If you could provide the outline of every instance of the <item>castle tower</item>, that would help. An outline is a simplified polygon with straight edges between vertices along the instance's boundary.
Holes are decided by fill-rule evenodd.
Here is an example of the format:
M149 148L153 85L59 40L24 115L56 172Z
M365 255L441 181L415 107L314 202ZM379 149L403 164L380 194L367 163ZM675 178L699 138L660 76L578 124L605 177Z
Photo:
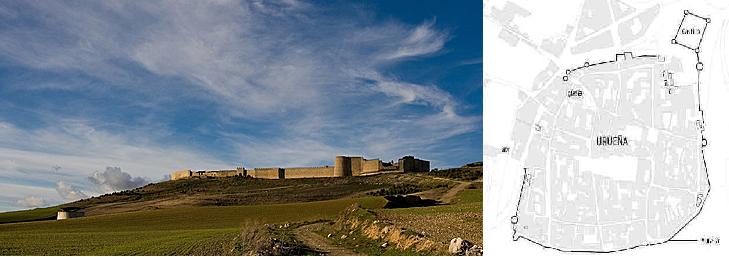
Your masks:
M345 156L337 156L335 157L334 168L334 176L337 177L350 176L352 175L351 160L349 157Z
M362 170L364 158L360 156L356 156L352 157L348 157L350 161L350 175L353 176L360 176L362 172Z
M412 156L404 156L398 160L398 166L400 171L405 172L428 172L430 169L430 162L424 160L418 159Z
M236 175L239 176L246 177L248 176L247 171L242 165L241 166L236 168Z

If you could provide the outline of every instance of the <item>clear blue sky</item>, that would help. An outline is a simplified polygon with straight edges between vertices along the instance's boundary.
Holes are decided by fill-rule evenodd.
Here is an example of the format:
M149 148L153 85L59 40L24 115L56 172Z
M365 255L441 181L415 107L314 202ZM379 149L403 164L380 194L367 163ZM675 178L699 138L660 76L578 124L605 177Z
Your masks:
M407 154L431 160L434 167L457 166L482 159L482 3L478 1L288 1L205 2L201 1L0 1L0 207L2 211L49 205L134 186L140 181L157 181L174 169L203 169L228 168L243 164L247 167L319 165L331 164L336 154L358 155L390 161Z

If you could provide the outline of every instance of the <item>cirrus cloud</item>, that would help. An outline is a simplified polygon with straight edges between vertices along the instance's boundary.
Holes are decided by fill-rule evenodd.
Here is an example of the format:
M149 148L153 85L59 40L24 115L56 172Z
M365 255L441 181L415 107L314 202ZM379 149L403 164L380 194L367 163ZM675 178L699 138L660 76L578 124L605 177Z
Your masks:
M87 197L89 197L77 187L69 184L63 181L58 181L56 184L56 190L58 193L64 200L69 201L74 201L86 198Z
M334 7L306 1L284 0L278 1L158 1L151 2L99 1L44 2L0 1L0 69L9 69L0 78L0 170L0 183L46 188L42 197L50 204L111 191L128 189L159 178L175 169L205 169L228 168L242 162L248 166L327 165L336 154L364 155L371 158L395 159L407 153L432 160L434 166L455 165L463 158L481 158L475 152L467 157L455 156L446 150L461 147L463 142L449 141L464 134L479 136L481 123L480 108L473 112L471 104L453 96L453 88L466 87L481 88L480 84L461 84L447 88L432 79L426 82L408 79L392 67L450 52L447 45L454 38L448 28L441 25L440 20L429 15L415 22L374 19L366 7L345 3ZM25 196L14 196L0 203L11 205Z
M16 202L18 206L28 208L34 208L41 207L46 205L46 201L41 198L34 196L30 196L25 198L21 199Z

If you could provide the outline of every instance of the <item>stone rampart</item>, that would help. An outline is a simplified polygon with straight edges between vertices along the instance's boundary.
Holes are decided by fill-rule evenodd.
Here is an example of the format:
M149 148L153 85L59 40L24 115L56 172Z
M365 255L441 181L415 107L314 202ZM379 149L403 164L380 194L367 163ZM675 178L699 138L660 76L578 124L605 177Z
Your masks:
M407 172L422 172L429 171L430 166L428 161L417 159L412 156L406 156L398 160L397 164L391 163L384 163L378 159L367 160L360 156L336 156L334 166L279 168L281 167L263 168L256 168L248 170L241 167L231 170L214 170L204 171L182 170L174 171L170 174L171 180L191 178L211 178L241 176L247 176L255 178L268 179L304 178L340 177L372 175L387 171L388 172L396 171Z
M382 161L378 159L373 159L375 160L364 160L363 164L362 165L362 173L371 173L381 171L383 168Z
M281 178L280 176L280 172L281 168L276 167L274 168L256 168L251 171L248 172L248 175L254 178L271 179L277 179Z
M175 171L171 173L171 180L175 180L187 178L192 176L192 171L190 170L181 170L179 171Z
M325 166L323 167L305 167L285 168L284 170L285 178L315 178L330 177L334 177L334 166Z

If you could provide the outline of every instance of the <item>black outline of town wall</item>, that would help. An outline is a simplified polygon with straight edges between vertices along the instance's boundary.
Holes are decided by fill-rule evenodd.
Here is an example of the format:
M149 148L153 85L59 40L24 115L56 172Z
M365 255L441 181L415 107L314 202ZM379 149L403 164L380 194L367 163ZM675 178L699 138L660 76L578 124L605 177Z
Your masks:
M700 51L700 45L703 40L707 26L710 22L710 18L701 17L685 9L684 15L677 29L676 35L671 40L671 44L679 45L695 52L697 61L696 67L697 71L697 76L696 89L698 110L701 117L701 128L700 130L702 142L700 150L707 181L707 187L706 195L702 197L701 205L695 215L692 217L671 236L667 240L660 242L637 245L622 249L606 251L566 250L554 247L546 246L521 235L517 236L516 228L513 228L512 240L517 241L521 238L538 245L546 249L553 249L562 252L587 253L608 253L619 252L646 246L658 245L674 241L685 241L683 240L674 240L675 236L677 235L701 213L711 190L711 185L704 152L708 142L704 134L705 123L703 110L701 106L700 83L700 77L703 66L699 55ZM702 32L697 47L693 48L682 43L677 40L681 28L688 15L703 19L707 21ZM569 79L569 74L577 70L589 67L616 62L626 58L626 54L632 56L632 52L626 52L621 54L616 54L614 60L591 63L585 63L584 65L571 69L567 69L563 78L564 82ZM518 214L524 188L528 175L527 168L524 168L524 173L515 215L511 217L512 228L518 223ZM658 58L658 55L640 55L632 58Z

